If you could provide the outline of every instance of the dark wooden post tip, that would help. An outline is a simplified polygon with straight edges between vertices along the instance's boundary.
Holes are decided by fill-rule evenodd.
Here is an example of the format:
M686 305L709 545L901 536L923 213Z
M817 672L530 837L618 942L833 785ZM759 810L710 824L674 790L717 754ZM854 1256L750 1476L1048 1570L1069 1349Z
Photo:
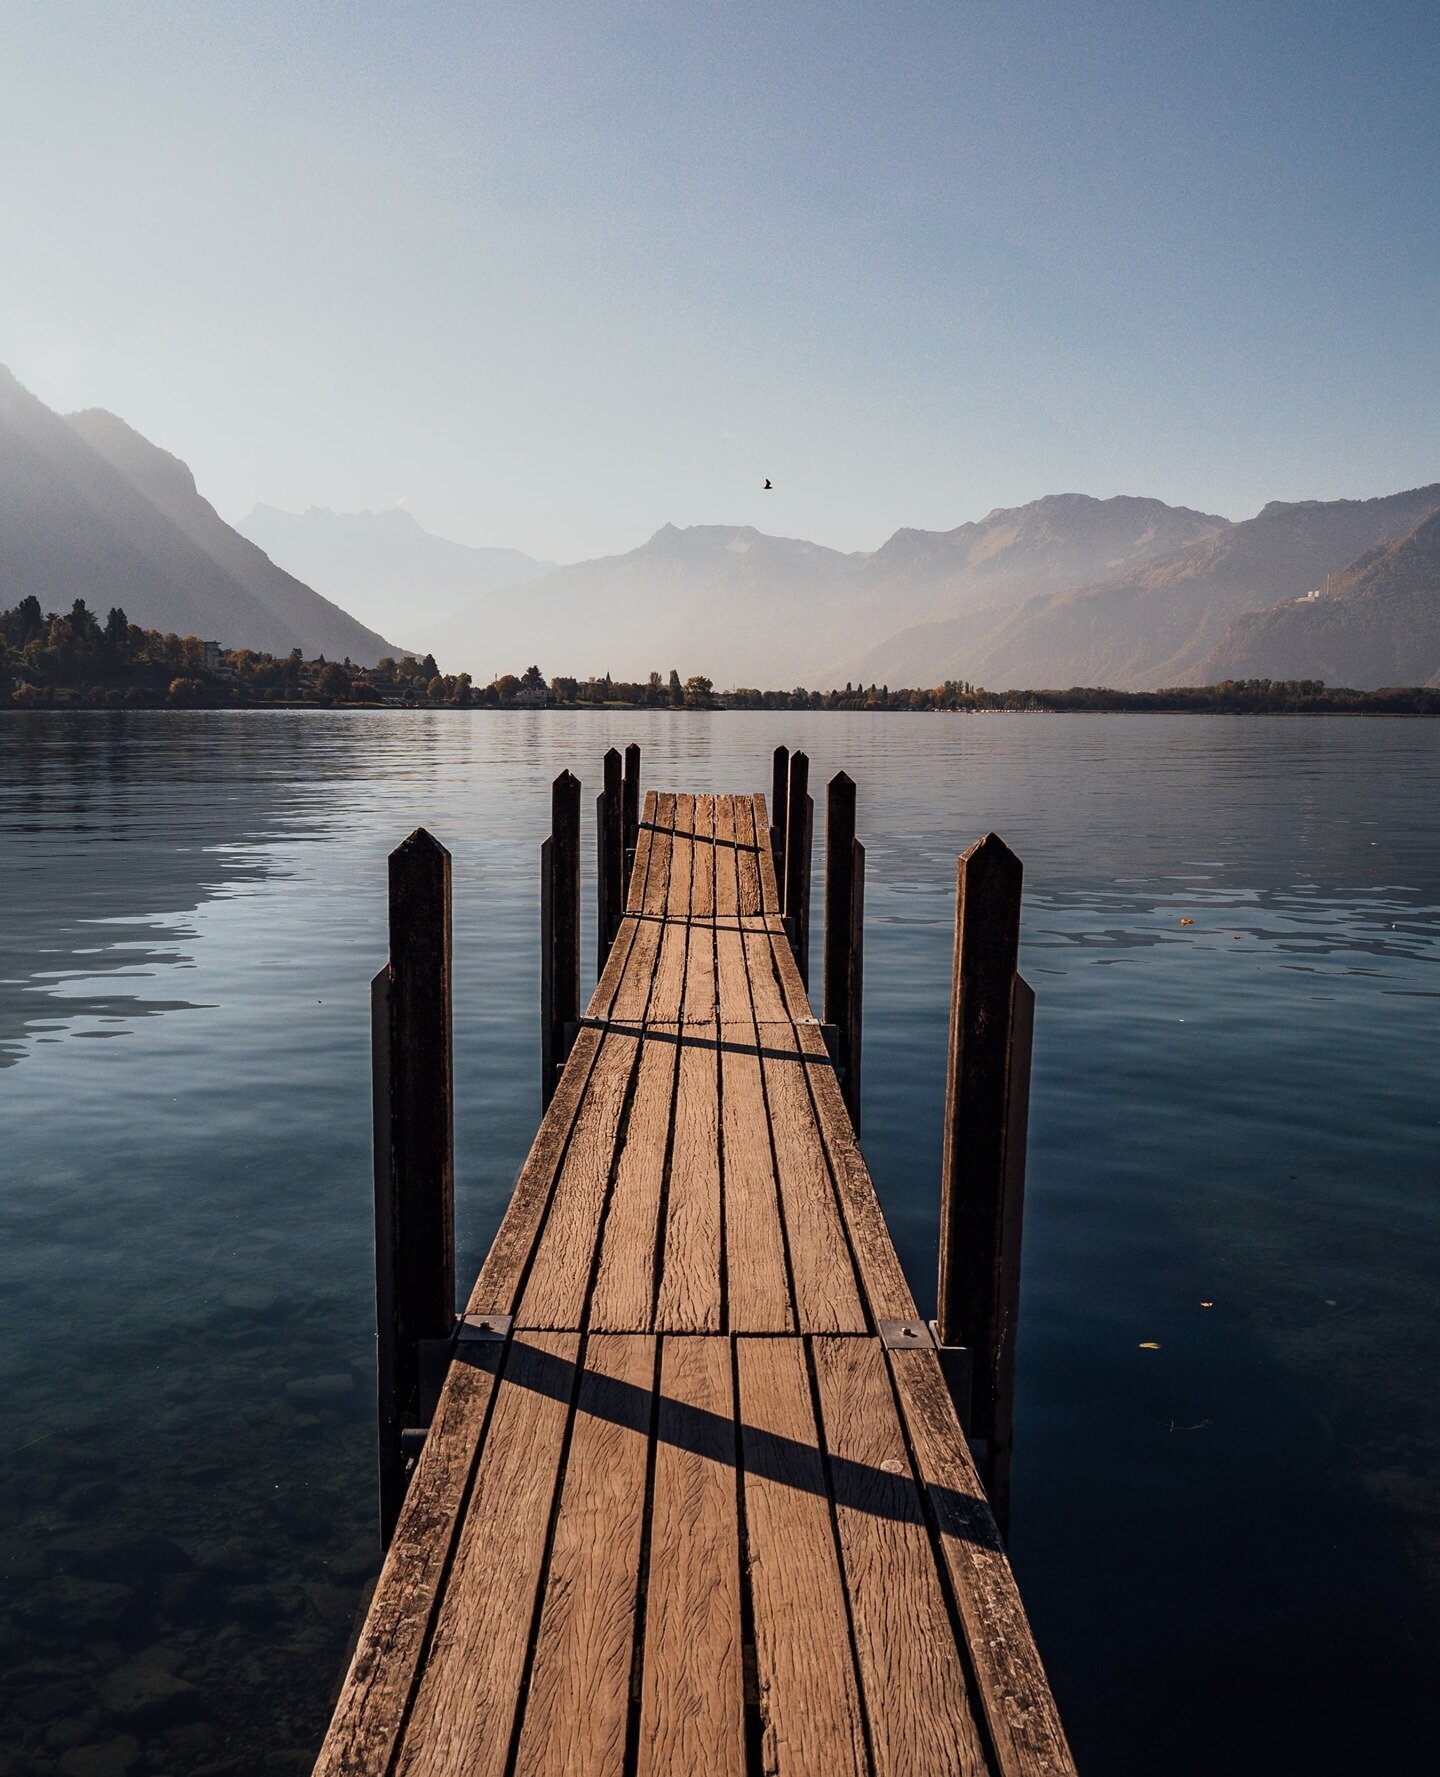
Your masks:
M449 851L424 829L417 829L391 853L388 861L390 959L372 989L376 1172L377 1327L379 1340L381 1535L388 1539L403 1494L404 1470L395 1440L419 1407L419 1342L449 1337L454 1311L453 1106L451 971L451 859Z
M622 897L628 897L634 854L637 846L640 803L641 750L638 744L632 742L625 748L622 799L622 838L624 857Z
M782 913L785 889L785 851L788 813L789 749L782 745L774 748L772 764L772 784L770 806L770 833L772 857Z
M404 857L418 857L427 855L446 858L450 856L449 850L425 828L419 826L389 854L392 860Z
M597 974L603 972L621 917L624 889L623 773L620 752L612 746L605 754L603 760L603 789L597 801Z
M863 896L863 848L856 839L856 785L843 770L832 778L827 787L825 851L824 1021L836 1031L836 1061L841 1073L842 1092L857 1130L859 1126L859 1045L860 907Z
M809 840L812 804L808 792L808 755L797 749L790 755L786 802L786 827L784 845L783 911L802 978L808 986Z
M542 1025L543 1104L548 1105L555 1077L566 1055L565 1031L578 1020L580 968L580 835L581 781L566 769L552 783L551 834L542 852Z

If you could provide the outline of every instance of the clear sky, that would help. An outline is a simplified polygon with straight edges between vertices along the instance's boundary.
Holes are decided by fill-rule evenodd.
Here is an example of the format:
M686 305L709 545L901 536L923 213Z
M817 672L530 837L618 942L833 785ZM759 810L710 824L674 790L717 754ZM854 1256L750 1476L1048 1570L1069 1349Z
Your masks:
M439 533L565 559L629 548L666 521L746 523L847 548L872 548L901 523L943 528L1050 491L1138 492L1242 517L1269 499L1375 494L1440 478L1440 6L1424 4L911 3L904 1L438 4L0 1L0 359L52 406L105 405L192 463L203 491L233 520L259 500L288 508L408 505Z

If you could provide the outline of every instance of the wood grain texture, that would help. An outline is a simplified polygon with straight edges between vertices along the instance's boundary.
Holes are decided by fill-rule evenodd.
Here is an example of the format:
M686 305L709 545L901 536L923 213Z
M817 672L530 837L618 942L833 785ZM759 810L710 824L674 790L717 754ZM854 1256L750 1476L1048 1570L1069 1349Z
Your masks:
M517 1325L533 1328L571 1328L583 1326L594 1261L609 1192L622 1121L639 1052L639 1037L628 1031L610 1029L604 1034L569 1141L517 1314Z
M869 1769L846 1605L802 1340L741 1339L736 1344L747 1558L753 1613L765 1770L791 1777L862 1777Z
M725 1338L670 1338L663 1341L636 1769L637 1777L679 1777L683 1773L705 1773L705 1777L745 1777L738 1520L730 1347Z
M824 1437L829 1451L837 1521L876 1777L912 1777L921 1772L969 1777L987 1768L920 1498L897 1413L882 1350L876 1340L820 1338L812 1343Z
M663 1036L642 1040L640 1058L602 1238L600 1260L589 1310L589 1323L593 1330L644 1331L652 1325L662 1202L679 1055L678 1043Z
M771 825L764 795L757 792L751 799L757 834L761 843L757 856L757 865L761 895L760 912L764 914L780 914L781 900L773 855L766 840Z
M934 1352L899 1351L888 1354L895 1388L940 1539L940 1547L966 1641L977 1693L1003 1777L1074 1777L1075 1766L1015 1581Z
M502 1347L474 1345L451 1368L410 1486L315 1770L315 1777L351 1777L388 1772L420 1666L428 1630L460 1524L460 1513L486 1423Z
M396 1777L504 1777L541 1577L541 1570L569 1408L567 1399L557 1398L556 1376L574 1368L580 1341L575 1333L551 1333L515 1340L508 1349L450 1578L438 1615L432 1645L400 1750Z
M795 1322L761 1068L753 1019L719 1025L722 1123L721 1132L725 1227L728 1323L731 1332L785 1332L793 1329ZM737 934L720 933L721 981L732 967L743 969Z
M536 1646L526 1696L514 1777L620 1777L624 1766L649 1444L648 1398L654 1387L655 1343L654 1338L596 1335L587 1344Z
M640 910L649 914L664 914L670 876L669 864L675 818L676 797L671 793L662 792L646 795L646 819L650 825L650 871L648 880L639 901Z
M715 916L717 927L723 922L732 922L737 918L739 909L739 841L736 828L736 799L732 794L714 797L715 871Z
M761 1062L780 1197L794 1283L797 1323L803 1331L859 1332L866 1330L866 1319L805 1076L808 1067L829 1067L829 1061L812 1060L785 1027L765 1026Z
M714 1024L704 1027L688 1024L680 1032L679 1060L666 1207L663 1265L655 1322L658 1331L718 1332L722 1325L722 1241L718 1061Z
M600 1049L600 1032L582 1027L523 1168L497 1234L473 1288L466 1308L473 1313L513 1313L571 1131L587 1088L590 1070Z
M693 878L690 913L693 920L713 920L715 908L716 880L716 796L695 796L693 800L692 828Z
M731 799L734 806L734 823L737 869L737 914L753 916L762 910L759 864L759 847L762 843L768 856L768 830L757 835L754 800L749 797L736 796Z
M813 1025L796 1027L796 1044L813 1060L806 1077L814 1097L817 1123L831 1164L837 1193L866 1302L873 1320L913 1318L918 1310L898 1258L833 1069L825 1065L826 1053L822 1032Z

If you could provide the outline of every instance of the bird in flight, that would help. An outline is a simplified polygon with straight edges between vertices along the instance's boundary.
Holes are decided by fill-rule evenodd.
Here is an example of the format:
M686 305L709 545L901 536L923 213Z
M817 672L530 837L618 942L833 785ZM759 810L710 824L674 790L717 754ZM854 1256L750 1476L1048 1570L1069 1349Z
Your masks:
M763 483L762 491L773 491L771 479L766 478Z

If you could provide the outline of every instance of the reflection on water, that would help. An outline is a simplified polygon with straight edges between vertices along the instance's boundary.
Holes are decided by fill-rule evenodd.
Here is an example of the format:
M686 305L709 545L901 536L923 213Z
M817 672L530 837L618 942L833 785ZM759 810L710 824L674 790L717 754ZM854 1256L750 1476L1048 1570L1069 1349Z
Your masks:
M819 780L842 764L858 779L868 860L866 1147L916 1290L930 1297L955 850L993 826L1026 860L1023 965L1039 992L1022 1340L1014 1557L1087 1773L1335 1771L1419 1765L1440 1598L1433 1280L1440 1251L1440 1112L1434 1074L1440 977L1440 849L1429 814L1440 727L1415 721L685 715L252 713L12 716L0 728L0 1061L0 1372L11 1431L0 1464L0 1773L240 1773L307 1770L365 1581L374 1570L367 982L384 950L384 854L419 822L455 852L457 1133L461 1274L478 1264L536 1123L536 860L553 772L572 764L592 786L605 745L639 738L650 784L763 788L776 742L806 745Z

